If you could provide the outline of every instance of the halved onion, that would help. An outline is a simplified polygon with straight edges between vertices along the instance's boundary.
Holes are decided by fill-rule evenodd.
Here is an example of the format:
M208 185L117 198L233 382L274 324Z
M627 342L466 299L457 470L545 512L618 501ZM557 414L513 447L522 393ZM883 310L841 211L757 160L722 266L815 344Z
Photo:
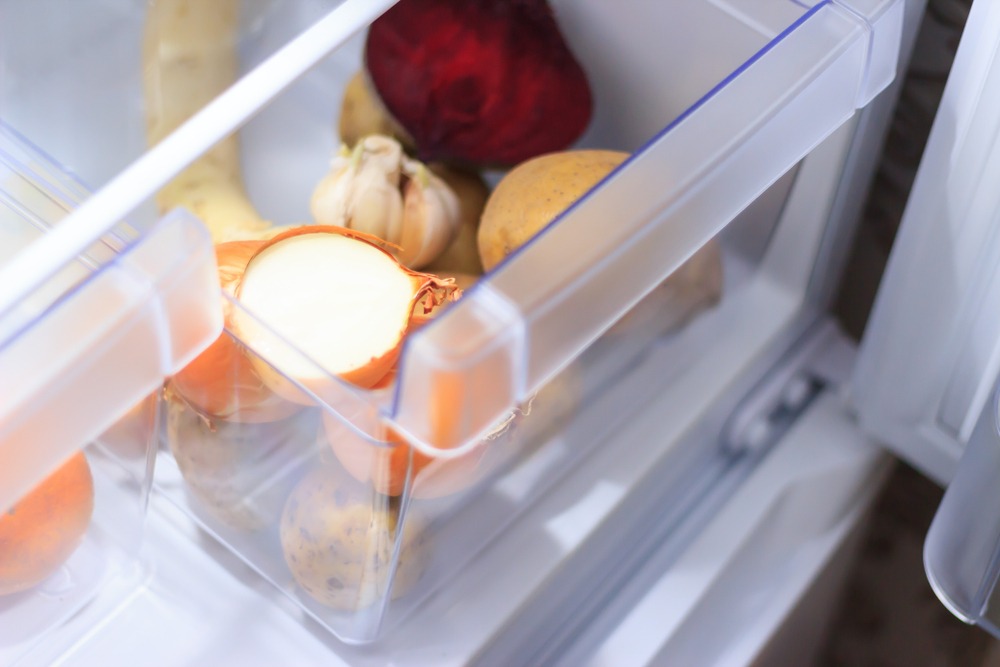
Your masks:
M259 423L280 420L297 412L302 407L275 394L261 379L250 360L248 351L225 330L205 351L172 378L169 383L173 390L193 408L208 418L245 423ZM266 242L261 240L223 242L215 247L220 283L223 290L232 295L251 257ZM233 310L228 300L223 300L227 329L231 326Z
M452 458L435 458L422 453L413 447L390 427L383 427L383 443L375 444L360 437L337 416L326 411L322 413L323 435L343 468L359 481L370 485L379 493L391 496L401 495L409 479L411 496L425 499L442 497L463 491L485 477L511 454L510 442L494 442L501 436L508 434L524 413L516 408L474 447L460 456ZM445 393L433 418L439 431L448 431L458 420ZM410 323L410 333L429 322L442 312L439 305L427 312L414 315ZM459 287L471 285L475 278L454 274L448 277L454 278ZM374 388L389 387L396 379L395 368Z
M309 405L313 403L295 383L323 396L327 375L334 375L365 389L379 385L393 370L405 338L415 319L456 294L454 281L408 269L399 263L376 237L334 226L307 226L286 231L263 243L252 255L236 288L236 297L254 317L236 316L232 325L239 338L262 357L251 359L262 381L283 398Z

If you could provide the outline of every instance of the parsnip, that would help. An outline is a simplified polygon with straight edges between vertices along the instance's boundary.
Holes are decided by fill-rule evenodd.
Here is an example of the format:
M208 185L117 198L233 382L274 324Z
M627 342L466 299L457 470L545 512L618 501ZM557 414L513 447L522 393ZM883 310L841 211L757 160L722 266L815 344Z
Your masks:
M238 69L236 46L240 0L150 0L148 4L143 47L143 78L147 124L147 138L150 145L156 144L222 92L236 80ZM207 225L216 243L260 237L272 225L260 216L250 201L243 185L238 137L231 134L193 163L157 194L156 201L161 212L182 206L193 212Z

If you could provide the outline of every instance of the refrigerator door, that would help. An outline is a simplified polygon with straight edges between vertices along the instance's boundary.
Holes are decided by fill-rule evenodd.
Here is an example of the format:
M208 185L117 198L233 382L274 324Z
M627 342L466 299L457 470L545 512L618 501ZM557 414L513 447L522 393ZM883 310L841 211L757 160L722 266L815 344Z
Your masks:
M964 447L974 432L1000 367L1000 192L995 185L1000 175L1000 65L996 48L1000 41L1000 5L979 1L973 5L862 344L853 384L854 400L865 428L922 471L944 485L953 476Z
M957 471L934 518L925 544L924 555L925 566L931 585L944 604L956 615L967 622L977 624L1000 638L1000 605L994 600L1000 567L1000 495L997 491L997 480L1000 475L1000 436L997 395L994 388L978 419Z
M1000 195L996 185L1000 170L1000 5L982 0L974 3L931 134L863 347L854 382L854 397L866 430L886 440L898 453L940 482L950 482L927 537L924 559L930 583L945 605L960 617L1000 637L1000 614L993 599L1000 569L1000 427L998 423L997 380L1000 362Z

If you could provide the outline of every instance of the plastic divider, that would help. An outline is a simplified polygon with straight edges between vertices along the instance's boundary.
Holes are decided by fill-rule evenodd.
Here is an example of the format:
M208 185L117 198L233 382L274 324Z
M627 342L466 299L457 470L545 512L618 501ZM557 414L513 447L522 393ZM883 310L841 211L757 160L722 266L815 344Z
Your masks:
M191 216L180 211L163 219L142 237L126 241L120 236L103 239L66 267L51 267L52 277L0 319L0 459L0 507L7 508L79 448L92 441L145 396L156 390L167 376L185 366L220 333L222 326L214 253L207 231ZM0 126L0 228L4 233L4 252L9 258L48 232L59 214L67 215L74 194L55 183L43 187L44 179L16 156L24 150L18 137ZM124 243L120 255L112 249Z

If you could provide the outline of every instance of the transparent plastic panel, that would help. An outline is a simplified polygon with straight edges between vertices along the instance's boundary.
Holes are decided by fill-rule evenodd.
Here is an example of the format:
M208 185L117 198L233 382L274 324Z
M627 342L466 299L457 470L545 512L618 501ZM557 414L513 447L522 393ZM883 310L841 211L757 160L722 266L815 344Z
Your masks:
M0 117L50 154L60 155L60 162L95 191L179 125L183 119L206 105L243 73L269 56L341 4L343 0L303 0L291 3L280 0L215 0L211 2L184 0L151 3L138 0L99 0L85 3L44 0L28 3L6 0L0 3ZM185 90L183 97L169 101L156 118L145 118L143 88L159 79L168 86L191 64L213 68L213 85L199 91ZM92 139L78 131L81 126L103 138L104 151L92 151ZM73 104L52 104L57 99L73 100ZM152 219L153 211L147 206L145 213Z
M140 584L143 570L139 552L153 457L155 400L146 397L156 392L166 376L187 364L217 333L221 325L211 244L201 225L188 215L177 215L154 226L144 235L122 222L68 266L52 266L48 280L0 318L0 663L32 664L35 646L68 645L77 638L62 630L62 623L77 613L85 620L79 627L93 627L114 610L92 603L98 593L113 585L126 596ZM56 227L87 192L58 165L18 135L0 123L0 267Z
M846 147L838 129L855 112L870 66L873 32L867 19L835 3L678 1L613 5L596 0L555 0L555 17L591 82L592 122L570 149L611 149L629 157L538 235L492 270L484 273L476 239L480 210L452 239L476 260L468 272L433 262L415 269L437 277L407 275L423 300L406 301L400 344L338 374L333 368L339 352L385 333L357 314L398 296L385 274L378 299L350 301L374 282L366 260L309 264L313 248L363 247L316 226L311 202L336 164L349 176L364 156L339 135L365 48L365 25L392 3L344 2L315 22L307 0L270 3L268 18L255 22L238 15L235 41L212 44L204 56L239 60L232 69L190 68L180 78L124 81L135 128L169 114L176 129L140 155L75 213L75 222L94 229L135 209L140 222L167 203L187 208L206 223L215 242L226 326L206 351L170 378L162 393L114 432L122 448L151 413L158 443L156 488L323 627L347 643L372 643L414 618L493 540L624 428L655 396L671 396L660 440L633 442L617 456L669 469L667 487L695 485L702 464L736 455L719 434L672 454L671 445L703 415L736 375L750 372L801 315L809 266L794 271L772 256L792 243L804 258L815 252L837 182L830 170ZM573 553L629 491L603 479L600 488L561 503L550 524L537 527L542 560ZM430 165L413 169L375 199L390 208L405 188L447 179L455 197L465 185L488 199L508 172L496 165ZM118 137L99 125L97 134L75 133L85 154ZM211 103L170 110L160 103L190 89ZM365 249L372 265L408 248ZM157 18L135 2L132 29ZM810 206L785 206L803 182ZM334 331L341 321L353 322L364 335ZM813 167L807 154L821 143L828 148ZM350 265L357 271L331 278L334 267ZM462 290L440 305L453 280Z
M1000 638L1000 602L997 598L996 585L1000 576L1000 495L996 492L997 480L1000 475L1000 432L996 389L980 416L958 468L936 513L926 539L924 554L925 567L932 586L940 599L953 613L967 622L977 624Z
M50 280L0 319L0 453L5 463L0 472L0 505L7 506L38 482L72 452L107 429L122 414L161 384L163 378L189 363L219 331L222 323L216 295L214 263L208 237L192 217L180 215L165 220L140 239L128 239L135 232L126 225L94 244L94 249L67 267L52 267ZM71 193L43 180L47 174L32 171L32 164L17 159L28 150L17 136L0 126L0 196L5 255L11 257L53 228L74 204Z
M401 366L401 390L394 419L422 451L464 450L512 404L524 398L591 343L642 296L668 276L748 204L856 110L856 93L867 71L868 31L852 14L832 5L819 5L799 19L784 35L767 45L677 119L662 119L668 126L520 250L506 259L481 289L472 289L448 316L435 323L408 349ZM451 433L442 433L429 418L440 396L433 387L462 396L473 409L462 409L468 419ZM491 341L490 350L468 342L477 338Z

